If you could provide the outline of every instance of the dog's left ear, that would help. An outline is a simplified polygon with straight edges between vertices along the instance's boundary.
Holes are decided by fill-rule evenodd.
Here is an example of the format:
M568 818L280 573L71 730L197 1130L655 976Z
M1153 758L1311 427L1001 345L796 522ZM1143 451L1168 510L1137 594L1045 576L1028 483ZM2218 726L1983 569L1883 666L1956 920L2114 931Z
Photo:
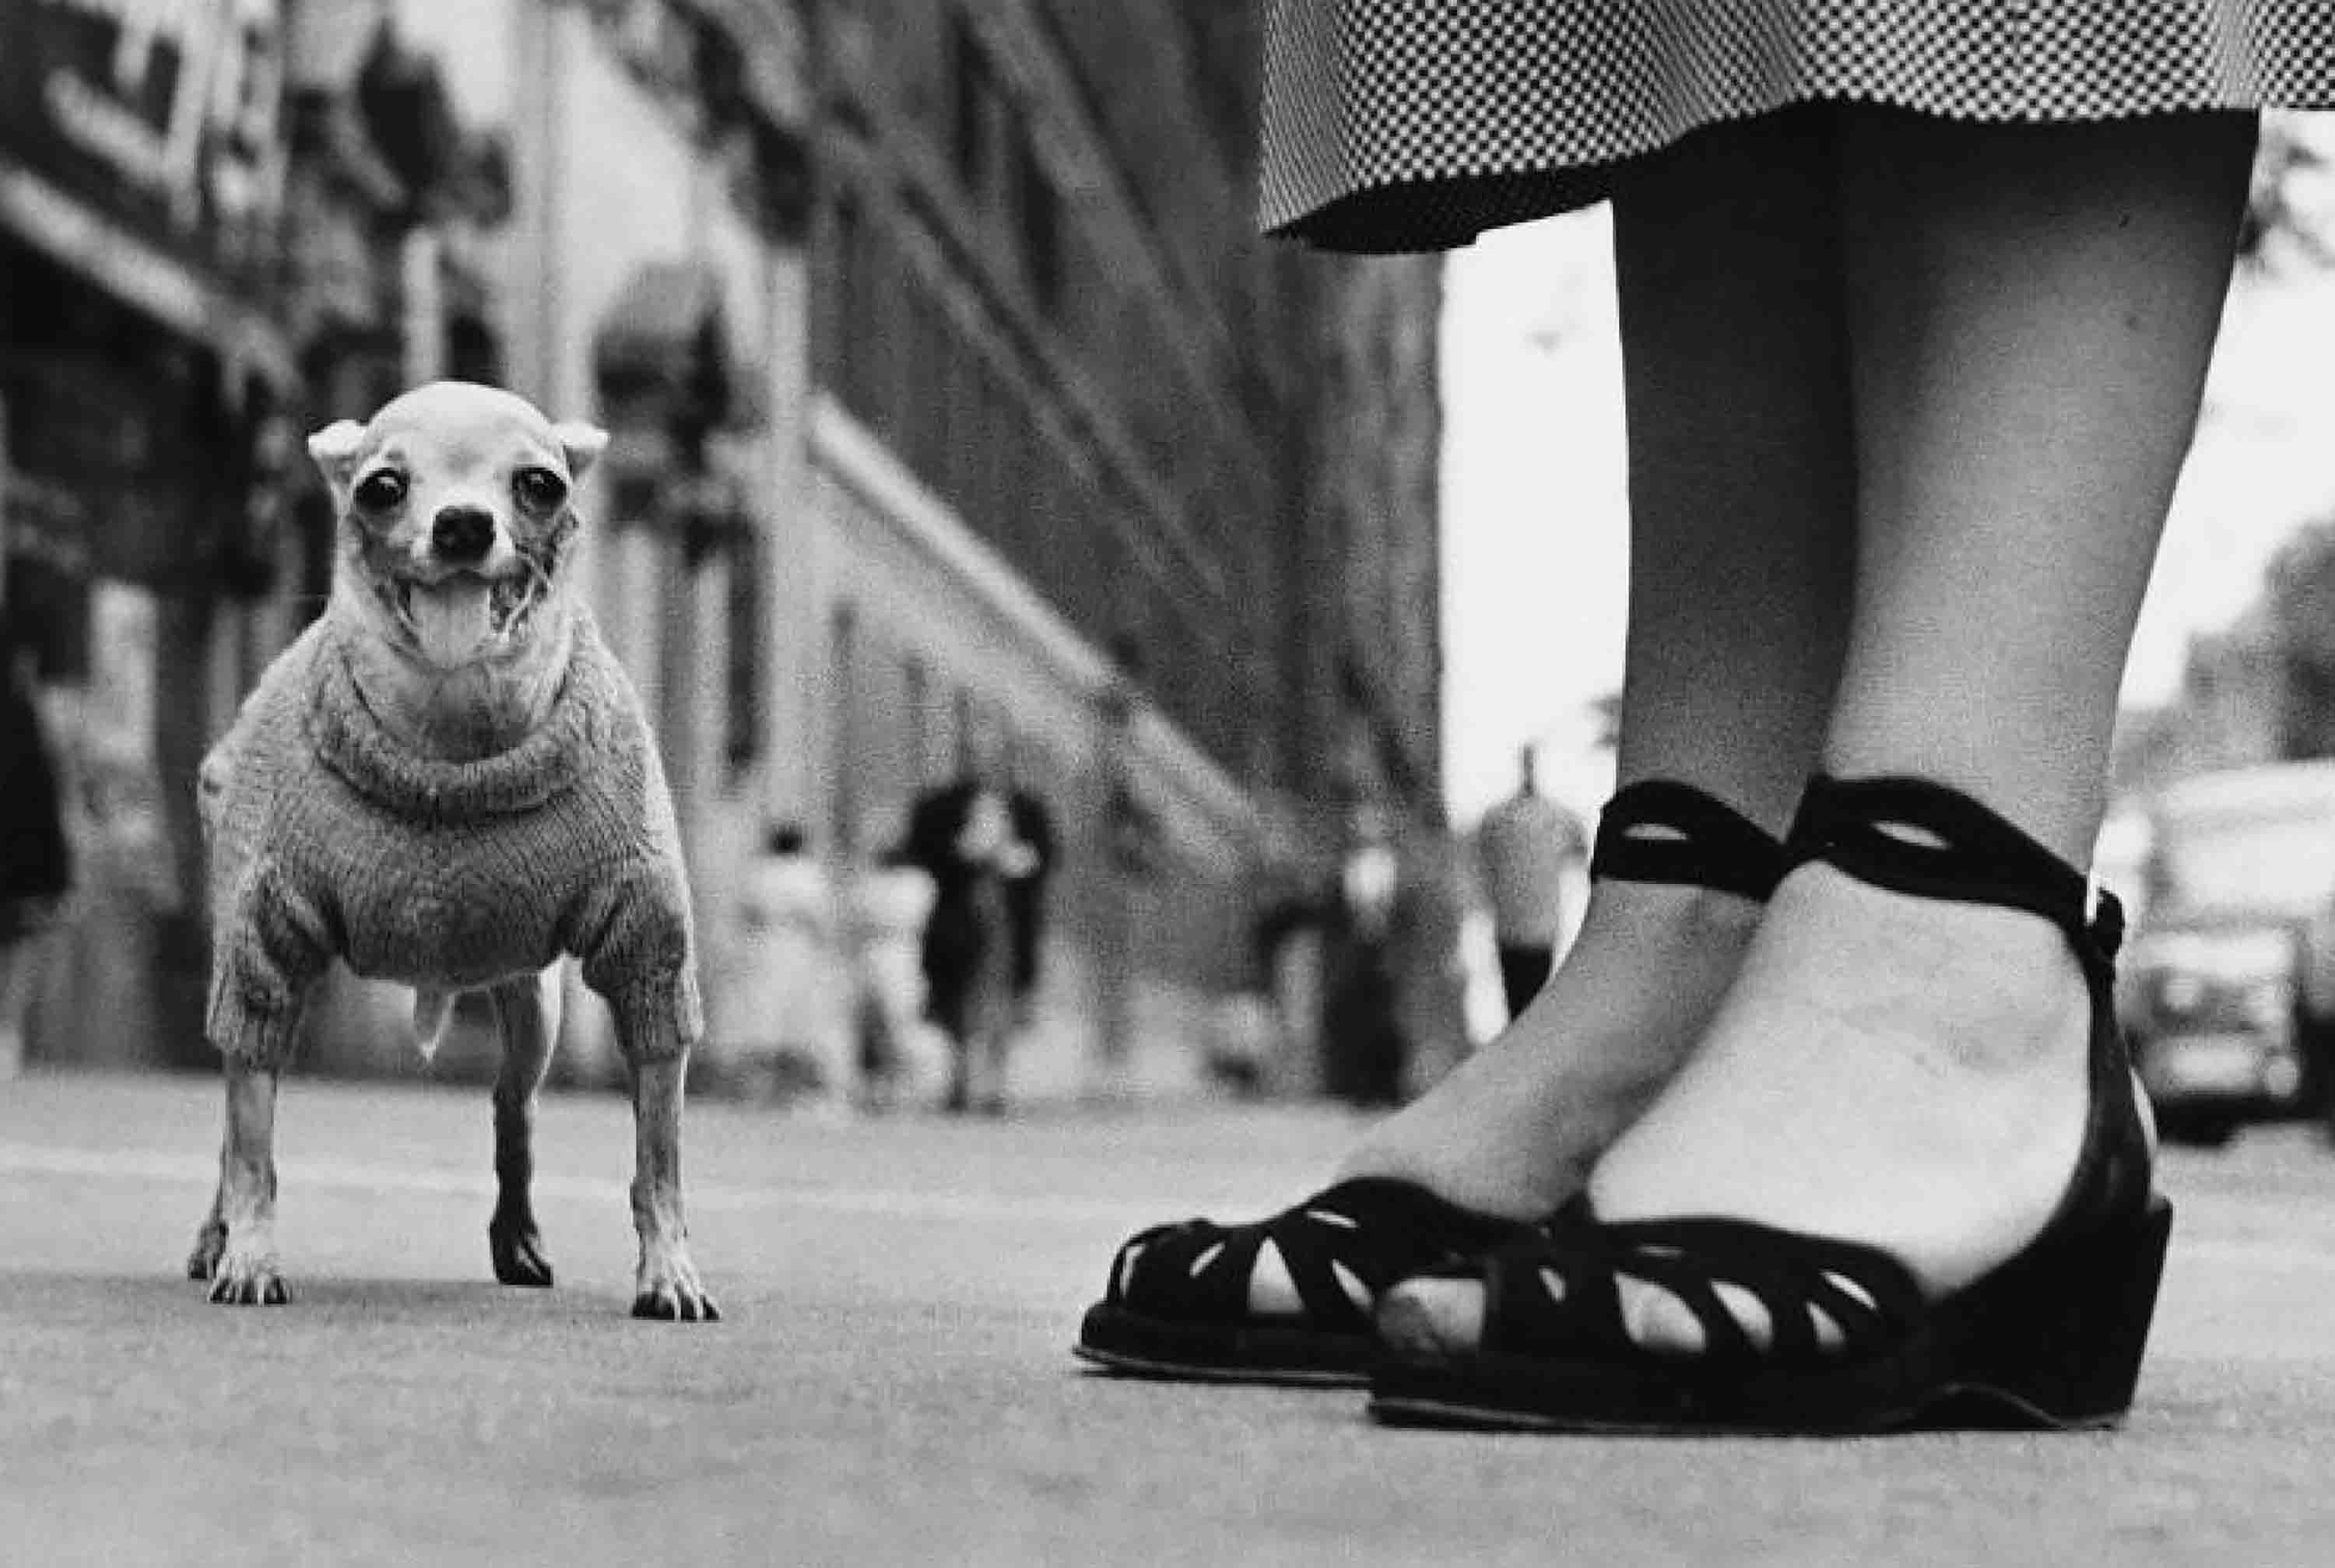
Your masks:
M345 510L349 498L350 483L364 433L364 427L352 420L343 419L315 431L307 438L306 449L332 491L337 510Z
M608 444L609 437L606 431L587 422L569 421L554 424L551 433L562 449L571 481L580 483Z

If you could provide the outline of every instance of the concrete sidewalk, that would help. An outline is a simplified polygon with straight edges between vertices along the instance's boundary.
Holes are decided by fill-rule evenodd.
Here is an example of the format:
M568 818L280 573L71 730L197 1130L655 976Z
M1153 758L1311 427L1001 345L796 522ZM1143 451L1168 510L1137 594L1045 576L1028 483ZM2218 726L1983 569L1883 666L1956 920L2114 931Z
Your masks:
M1387 1431L1365 1421L1353 1394L1187 1388L1088 1376L1066 1354L1076 1320L1125 1232L1168 1216L1262 1210L1316 1182L1352 1131L1337 1115L1202 1108L1042 1114L1010 1124L784 1122L719 1106L693 1108L688 1152L694 1243L729 1320L702 1329L629 1321L628 1116L615 1100L562 1098L546 1112L541 1206L561 1285L547 1294L495 1288L484 1255L489 1120L481 1095L294 1082L285 1094L281 1240L296 1302L284 1311L212 1309L178 1269L212 1176L217 1086L204 1080L38 1077L0 1086L0 1557L4 1563L2326 1563L2335 1543L2335 1156L2299 1130L2252 1135L2225 1156L2172 1155L2165 1176L2182 1214L2142 1403L2123 1433L2071 1437L1952 1435L1855 1442L1623 1441Z

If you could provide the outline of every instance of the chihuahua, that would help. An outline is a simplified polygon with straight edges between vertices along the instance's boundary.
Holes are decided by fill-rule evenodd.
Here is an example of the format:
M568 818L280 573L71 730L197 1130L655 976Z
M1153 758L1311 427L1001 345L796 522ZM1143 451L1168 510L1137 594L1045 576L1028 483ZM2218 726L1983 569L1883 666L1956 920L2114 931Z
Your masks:
M552 421L518 395L475 383L439 382L402 393L363 424L341 420L308 440L337 515L334 586L323 615L271 664L199 775L215 945L206 1033L225 1058L226 1122L218 1188L187 1265L218 1303L287 1302L273 1237L276 1094L306 996L336 958L358 973L414 987L417 1043L433 1053L462 992L489 997L503 1050L493 1097L497 1199L489 1224L489 1259L501 1283L545 1288L554 1277L530 1202L535 1106L558 1030L560 961L578 958L586 983L609 1002L631 1084L637 1142L632 1207L639 1244L634 1315L699 1322L720 1316L686 1249L678 1148L685 1060L702 1027L687 884L672 802L638 700L565 569L577 522L571 497L607 440L591 425Z

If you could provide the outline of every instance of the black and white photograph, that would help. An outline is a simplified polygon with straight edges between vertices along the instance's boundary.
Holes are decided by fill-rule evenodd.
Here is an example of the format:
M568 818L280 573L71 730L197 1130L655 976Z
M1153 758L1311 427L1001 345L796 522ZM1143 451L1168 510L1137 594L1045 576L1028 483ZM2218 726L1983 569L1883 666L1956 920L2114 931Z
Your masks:
M0 0L0 1565L184 1568L1634 1564L2316 1564L2335 1523L2335 0Z

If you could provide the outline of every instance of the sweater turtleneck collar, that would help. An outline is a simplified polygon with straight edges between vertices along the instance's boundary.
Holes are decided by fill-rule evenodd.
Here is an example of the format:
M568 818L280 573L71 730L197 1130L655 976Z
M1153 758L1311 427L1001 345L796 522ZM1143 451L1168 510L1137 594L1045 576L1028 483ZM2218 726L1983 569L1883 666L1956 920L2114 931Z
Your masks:
M480 760L457 762L420 756L390 730L365 701L350 670L349 653L340 634L329 636L319 651L319 673L307 723L311 739L325 764L360 792L398 813L443 820L506 815L535 809L573 788L592 760L606 727L598 721L614 698L600 644L587 617L579 615L568 666L546 721L515 746Z

